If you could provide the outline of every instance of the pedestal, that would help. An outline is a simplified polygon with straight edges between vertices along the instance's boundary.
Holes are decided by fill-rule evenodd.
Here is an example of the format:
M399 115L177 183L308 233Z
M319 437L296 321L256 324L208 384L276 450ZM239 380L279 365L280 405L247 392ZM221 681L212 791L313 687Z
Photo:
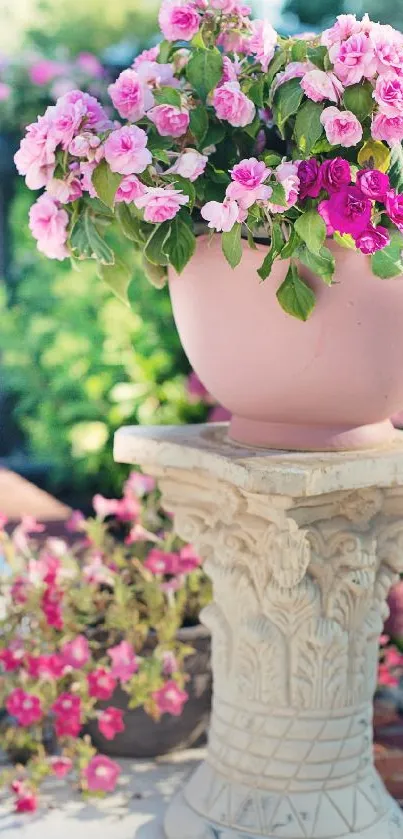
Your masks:
M177 428L124 429L116 435L116 460L140 465L158 478L166 508L174 513L177 533L197 547L214 582L214 601L201 616L213 635L214 704L207 761L199 769L168 811L165 830L170 839L403 839L403 817L374 768L372 749L372 699L376 684L379 635L388 612L385 598L403 568L403 435L388 449L365 453L305 454L248 450L228 442L226 425Z

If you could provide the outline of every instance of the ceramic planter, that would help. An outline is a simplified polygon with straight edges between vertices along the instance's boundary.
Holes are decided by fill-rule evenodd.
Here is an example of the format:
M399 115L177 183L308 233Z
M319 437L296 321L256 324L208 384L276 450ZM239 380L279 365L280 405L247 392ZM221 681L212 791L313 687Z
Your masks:
M403 406L402 360L403 356L403 278L383 281L373 275L369 259L361 254L329 242L336 259L335 285L330 288L303 266L299 269L302 276L317 294L317 306L310 319L304 323L284 313L276 299L276 291L285 278L288 268L287 261L276 262L270 277L262 284L256 274L266 250L260 244L252 251L245 242L243 261L233 272L222 255L219 237L198 239L196 254L181 276L171 275L170 288L175 319L182 343L191 364L208 390L233 416L229 433L232 440L243 444L278 449L301 450L328 450L361 449L387 444L394 438L395 432L389 418Z

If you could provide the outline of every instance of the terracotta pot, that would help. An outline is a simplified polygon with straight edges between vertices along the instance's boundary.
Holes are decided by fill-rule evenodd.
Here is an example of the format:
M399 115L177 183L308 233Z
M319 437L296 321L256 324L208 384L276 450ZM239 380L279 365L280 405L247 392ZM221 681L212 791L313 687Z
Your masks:
M125 711L125 731L115 737L113 741L107 741L100 732L95 720L86 727L95 747L103 754L113 757L152 758L182 749L190 748L205 742L210 717L212 686L211 663L211 637L209 631L201 626L182 630L178 634L179 640L195 649L195 653L186 660L186 670L190 678L186 688L190 696L180 717L164 715L159 723L154 722L142 709L128 710L128 695L121 689L117 689L109 701L98 703L101 709L112 705ZM147 650L152 650L153 642L151 638Z
M230 439L242 444L279 449L304 450L336 450L368 448L390 443L396 433L389 418L403 407L402 359L403 355L403 278L382 281L372 274L369 258L329 242L336 259L335 285L329 288L302 265L299 272L317 294L317 306L310 319L304 323L284 313L277 302L276 291L287 274L288 262L276 262L270 277L263 284L256 273L268 249L261 245L252 251L245 242L243 260L235 272L228 266L221 252L220 236L198 238L196 254L182 274L170 276L170 289L176 323L183 346L192 366L209 392L233 415L230 427Z

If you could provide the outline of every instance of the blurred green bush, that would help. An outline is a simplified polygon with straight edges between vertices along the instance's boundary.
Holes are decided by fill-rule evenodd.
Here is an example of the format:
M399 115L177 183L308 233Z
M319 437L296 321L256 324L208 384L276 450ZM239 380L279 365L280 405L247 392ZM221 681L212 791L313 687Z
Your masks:
M32 195L21 185L14 203L12 221L15 246L15 282L8 293L2 287L0 298L0 345L3 385L15 398L15 415L19 426L26 436L29 456L39 461L50 462L49 489L69 499L71 503L85 505L95 491L107 495L120 491L124 469L113 463L112 440L114 431L123 424L156 424L189 422L204 420L206 407L189 404L185 387L189 366L181 348L172 317L168 291L155 291L146 281L138 267L131 288L131 311L110 294L96 275L91 265L84 264L80 272L73 270L69 264L48 261L37 253L27 226L27 214Z

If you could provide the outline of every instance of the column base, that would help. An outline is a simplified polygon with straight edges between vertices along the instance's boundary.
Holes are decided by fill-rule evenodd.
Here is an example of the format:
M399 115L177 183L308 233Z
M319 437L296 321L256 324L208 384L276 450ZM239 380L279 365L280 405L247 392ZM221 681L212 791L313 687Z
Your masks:
M263 793L256 790L241 789L240 785L214 779L210 787L206 786L215 773L207 764L203 764L192 778L188 787L175 798L168 810L165 821L165 832L167 839L403 839L403 814L397 804L386 791L377 773L356 787L316 793L283 795ZM205 816L189 803L189 799L198 798L200 807L208 800L211 816ZM362 793L361 789L371 790L373 794L372 802ZM382 813L378 817L376 811L379 807Z

